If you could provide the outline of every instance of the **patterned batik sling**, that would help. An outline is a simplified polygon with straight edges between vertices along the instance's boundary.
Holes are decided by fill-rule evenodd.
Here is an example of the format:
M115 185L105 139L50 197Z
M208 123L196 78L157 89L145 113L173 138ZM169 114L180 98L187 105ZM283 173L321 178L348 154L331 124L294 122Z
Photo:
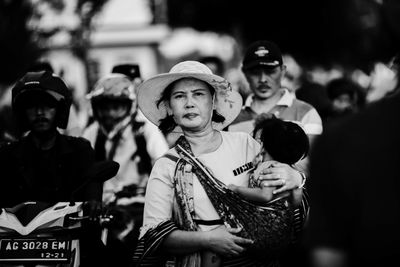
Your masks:
M173 231L179 229L189 231L197 231L197 226L193 219L194 215L193 190L193 173L197 176L208 195L212 203L217 210L227 227L242 227L241 236L255 240L255 248L260 247L257 237L254 237L259 233L245 230L243 226L249 227L243 222L250 221L259 224L264 223L256 220L252 220L249 215L260 208L251 208L245 207L243 211L248 212L238 216L230 213L232 211L236 212L241 212L243 199L237 194L227 189L225 185L215 178L194 158L189 145L184 137L180 137L175 147L181 158L168 154L164 156L176 162L176 166L173 181L175 194L172 220L165 221L147 231L146 233L139 241L133 257L135 266L165 266L165 262L168 256L163 253L160 249L160 245L166 236ZM273 250L259 252L258 255L253 256L247 255L242 255L234 258L224 259L222 266L227 267L269 267L278 266L273 254ZM188 255L175 257L174 262L174 266L199 266L200 262L200 257L199 253L195 253ZM265 208L264 212L273 212L277 205ZM265 242L272 248L273 240ZM207 175L210 175L211 182L207 182ZM268 259L259 256L268 254ZM205 169L206 173L202 173L201 167ZM212 196L214 191L218 191L213 198ZM255 205L245 201L246 205ZM235 199L228 199L233 194ZM265 220L274 216L266 216ZM270 235L274 230L267 231ZM278 247L283 247L282 242ZM278 226L272 229L278 230ZM189 147L186 150L182 147ZM281 214L278 212L277 217ZM275 222L279 223L280 219ZM250 232L254 235L247 234Z
M205 166L194 157L189 144L185 138L180 138L177 142L175 148L181 158L192 166L192 172L195 173L206 192L210 200L227 227L237 228L241 228L240 236L251 239L255 242L248 251L272 257L279 255L292 242L293 234L293 209L287 198L276 199L264 204L254 203L243 198L238 194L228 189L226 185L212 175Z

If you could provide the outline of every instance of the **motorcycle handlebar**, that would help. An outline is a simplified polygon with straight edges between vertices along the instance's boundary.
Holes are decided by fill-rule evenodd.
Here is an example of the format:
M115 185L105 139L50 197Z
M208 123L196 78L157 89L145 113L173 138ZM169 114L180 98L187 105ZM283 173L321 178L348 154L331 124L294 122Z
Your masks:
M84 182L80 185L71 193L70 204L70 205L74 205L75 201L75 198L76 194L91 182L95 182L102 183L113 177L117 174L120 165L117 162L109 160L105 160L103 161L95 162L86 172L83 176L83 178Z

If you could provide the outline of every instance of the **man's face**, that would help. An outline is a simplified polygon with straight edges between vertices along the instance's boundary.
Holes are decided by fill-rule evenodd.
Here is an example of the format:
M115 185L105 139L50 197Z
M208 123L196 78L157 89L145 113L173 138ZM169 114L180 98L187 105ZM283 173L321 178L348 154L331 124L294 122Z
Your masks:
M97 110L98 115L100 122L107 130L111 130L114 126L131 114L131 105L126 101L122 101L109 99L107 100L103 100L100 104Z
M29 128L33 133L42 134L56 129L56 123L57 103L54 99L48 98L34 98L27 104L25 108L25 112Z
M281 87L281 81L284 75L285 71L285 65L279 66L271 68L272 67L258 66L254 67L245 71L245 75L248 82L251 90L254 94L256 99L268 99L276 95Z

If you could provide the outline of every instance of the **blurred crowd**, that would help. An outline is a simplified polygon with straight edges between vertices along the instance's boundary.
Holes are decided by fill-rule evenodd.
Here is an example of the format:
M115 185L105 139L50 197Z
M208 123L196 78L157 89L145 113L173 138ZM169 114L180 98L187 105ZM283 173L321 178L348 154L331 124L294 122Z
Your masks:
M397 89L398 79L396 75L397 70L393 66L393 62L376 62L372 67L369 73L359 69L345 69L339 66L328 69L318 65L311 67L301 66L291 54L283 54L283 61L286 66L286 71L282 81L282 87L286 88L298 98L312 105L319 112L324 124L335 119L362 109L367 105L393 93ZM219 56L203 56L195 59L207 65L214 73L224 77L231 83L232 87L240 93L245 101L251 93L248 83L239 66L228 68L226 63ZM79 99L74 95L68 126L64 133L79 137L91 122L93 114L89 99ZM11 106L11 90L4 90L0 95L0 125L1 141L13 140L22 134L18 129L16 122L12 117ZM39 61L27 71L54 70L48 61ZM132 62L135 67L140 68L136 63ZM93 88L87 88L88 93ZM62 78L62 73L58 73Z

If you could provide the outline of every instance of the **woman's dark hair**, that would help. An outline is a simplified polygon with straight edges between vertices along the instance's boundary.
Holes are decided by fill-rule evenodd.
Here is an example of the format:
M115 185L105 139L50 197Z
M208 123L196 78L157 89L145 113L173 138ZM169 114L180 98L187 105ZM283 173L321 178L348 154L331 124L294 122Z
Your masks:
M159 121L160 123L158 127L163 134L165 135L171 132L172 132L173 128L174 130L176 126L177 125L174 119L173 120L173 115L167 115L167 116Z
M305 157L309 150L309 141L308 137L302 128L296 123L288 121L284 121L273 116L271 117L265 117L257 121L253 134L256 134L260 129L261 131L260 138L264 148L273 159L282 163L293 164Z
M159 120L159 124L160 123L158 127L163 134L167 134L171 132L177 125L173 118L173 115L168 115L164 118ZM159 108L160 104L164 103L169 102L171 94L173 87L176 83L184 78L175 81L169 84L162 93L160 98L156 103L157 108ZM213 110L212 119L212 121L219 123L222 123L225 119L225 117L220 114L215 110ZM216 94L215 93L215 90L209 83L205 82L207 85L212 95Z

